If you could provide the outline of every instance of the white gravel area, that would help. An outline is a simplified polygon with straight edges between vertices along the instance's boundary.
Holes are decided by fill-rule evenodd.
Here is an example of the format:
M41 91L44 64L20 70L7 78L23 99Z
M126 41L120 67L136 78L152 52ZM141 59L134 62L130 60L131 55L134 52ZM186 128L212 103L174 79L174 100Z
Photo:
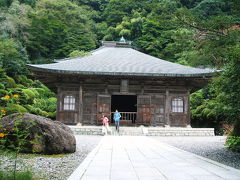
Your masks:
M66 180L71 174L80 164L85 158L89 152L94 149L99 142L101 140L102 136L92 136L80 135L76 135L77 149L75 153L57 156L56 157L46 156L36 156L24 158L24 154L22 159L24 163L18 163L18 169L19 169L21 165L21 168L26 165L32 168L33 171L36 172L37 177L39 177L39 175L42 179L53 180ZM10 169L13 165L13 161L11 161L8 157L0 155L0 164L1 162L0 170L5 169Z
M183 150L202 156L218 162L235 168L240 169L240 153L234 152L231 151L226 148L228 147L224 145L226 140L226 136L211 136L207 137L151 137L153 138L160 141L168 144Z
M76 135L77 145L77 150L75 153L53 157L49 156L32 156L27 155L27 158L21 158L23 161L23 165L19 164L18 168L26 164L31 167L36 173L36 175L40 176L44 179L53 180L66 180L70 175L80 164L84 160L87 155L100 141L103 136L94 136L80 135ZM150 137L178 148L210 159L224 164L233 167L240 169L240 153L229 151L224 144L227 137L221 136L212 136L210 137ZM13 163L8 157L0 155L0 170L11 168L13 165Z

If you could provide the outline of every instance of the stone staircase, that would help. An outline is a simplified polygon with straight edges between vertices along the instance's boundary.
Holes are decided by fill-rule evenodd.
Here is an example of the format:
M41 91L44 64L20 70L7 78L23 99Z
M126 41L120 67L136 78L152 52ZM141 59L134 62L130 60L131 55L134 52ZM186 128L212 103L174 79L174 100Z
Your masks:
M75 135L103 135L102 131L102 127L100 126L69 126Z
M111 135L120 136L214 136L214 128L192 128L164 127L146 127L142 126L136 127L126 127L120 126L120 130L118 133L115 128L116 127L111 126L110 128L112 131ZM69 126L76 135L105 135L102 131L102 126Z

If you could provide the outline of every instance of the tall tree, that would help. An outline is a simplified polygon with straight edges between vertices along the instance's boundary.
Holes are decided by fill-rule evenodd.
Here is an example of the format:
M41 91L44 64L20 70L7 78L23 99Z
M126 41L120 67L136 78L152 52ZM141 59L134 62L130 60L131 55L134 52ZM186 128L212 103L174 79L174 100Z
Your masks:
M18 1L14 1L7 10L4 10L0 12L0 16L3 18L0 21L0 34L7 37L14 38L18 41L23 42L21 43L26 43L27 40L28 42L29 36L28 30L31 24L31 20L29 19L28 14L34 10L29 6L24 4L20 4Z
M30 42L28 43L27 47L32 59L40 57L53 58L60 58L68 56L68 54L74 50L83 50L87 51L95 48L95 36L92 30L93 22L85 16L89 13L82 8L75 4L67 0L40 0L36 5L36 13L31 15L32 20L31 33L32 37Z
M0 67L5 68L8 75L13 76L26 73L26 69L25 65L27 61L27 57L25 49L18 43L13 40L15 39L10 39L2 37L0 37Z

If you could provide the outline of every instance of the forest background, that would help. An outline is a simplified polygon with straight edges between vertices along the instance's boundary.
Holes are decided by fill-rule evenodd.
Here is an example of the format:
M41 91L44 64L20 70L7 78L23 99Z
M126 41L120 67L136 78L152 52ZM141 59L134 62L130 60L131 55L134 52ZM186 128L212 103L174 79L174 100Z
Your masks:
M140 51L165 60L189 66L222 70L212 81L208 86L196 92L191 95L191 113L192 127L214 127L217 134L221 134L235 123L236 136L240 136L240 36L240 0L234 0L0 0L0 117L17 112L28 112L54 119L56 115L56 95L39 81L30 79L33 77L25 65L29 63L34 64L51 63L55 59L77 56L82 56L101 45L101 40L119 40L121 36L132 42L134 48Z

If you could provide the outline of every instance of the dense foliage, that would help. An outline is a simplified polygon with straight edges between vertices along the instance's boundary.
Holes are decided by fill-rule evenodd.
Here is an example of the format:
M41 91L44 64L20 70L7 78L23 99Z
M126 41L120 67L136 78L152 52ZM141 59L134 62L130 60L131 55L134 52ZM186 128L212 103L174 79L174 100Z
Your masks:
M220 134L223 130L223 125L230 124L240 120L239 115L240 103L240 62L239 58L240 26L240 5L239 0L1 0L0 5L0 64L5 70L9 78L21 76L30 74L25 68L25 63L50 63L53 59L86 55L84 52L89 51L99 46L101 40L117 40L122 36L131 41L134 47L141 51L166 60L190 66L214 68L222 70L207 87L192 94L191 99L192 125L198 127L215 127ZM42 107L44 95L40 98L34 95L40 94L38 87L27 86L19 87L21 82L17 82L16 88L22 92L27 99L20 105L28 111L40 113L34 108L38 107L42 112L52 112ZM8 95L10 89L4 86L2 96ZM28 91L23 89L30 88Z
M0 93L0 117L14 113L20 113L29 112L34 114L41 115L46 117L55 118L56 112L56 98L54 93L52 92L38 81L33 81L29 79L24 75L18 75L13 78L6 75L4 70L0 68L0 88L1 86Z

